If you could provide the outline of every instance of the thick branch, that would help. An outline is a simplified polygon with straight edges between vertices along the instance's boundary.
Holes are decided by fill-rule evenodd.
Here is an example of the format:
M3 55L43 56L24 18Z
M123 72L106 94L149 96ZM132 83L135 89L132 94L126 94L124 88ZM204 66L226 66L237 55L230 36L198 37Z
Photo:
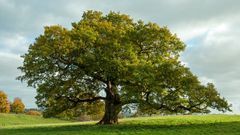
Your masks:
M121 104L123 105L135 103L139 103L139 100L135 99L127 99L129 100L122 101Z
M145 102L149 105L156 109L160 110L161 109L165 109L172 112L178 112L179 108L180 109L191 112L193 110L191 109L197 108L195 109L202 110L206 108L204 108L197 107L203 104L204 103L203 101L195 104L191 104L189 103L190 106L188 107L181 105L177 105L173 108L169 107L171 106L164 105L163 101L161 104L156 104L158 103L154 104L149 102L149 97L151 92L146 92L145 97L146 95L146 100ZM166 98L168 96L167 94ZM174 90L173 92L175 92Z
M61 68L61 70L65 71L66 70L72 65L76 66L80 69L86 71L85 69L89 68L87 67L82 64L80 64L72 60L67 60L60 56L55 57L53 56L52 55L53 58L58 60L60 62L66 65L66 66L65 68ZM88 73L86 74L92 77L94 79L102 82L106 84L107 82L105 79L97 74L89 72L85 72ZM59 68L59 63L57 63L57 64Z
M69 98L71 97L67 97L69 101L73 102L77 104L77 103L88 102L93 102L98 100L102 100L100 99L104 100L107 98L99 96L97 97L96 97L85 99L78 99L80 98L74 99L76 100Z

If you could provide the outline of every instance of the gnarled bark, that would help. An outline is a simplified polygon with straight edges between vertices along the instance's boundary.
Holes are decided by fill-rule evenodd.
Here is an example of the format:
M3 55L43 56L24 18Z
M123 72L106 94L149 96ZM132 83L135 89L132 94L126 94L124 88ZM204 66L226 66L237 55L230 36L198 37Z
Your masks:
M112 102L106 101L105 104L105 113L103 117L98 123L99 124L117 124L118 122L118 115L121 110L121 106L117 105Z
M109 80L107 86L107 87L105 91L106 92L105 107L105 113L103 117L98 123L99 124L117 124L118 122L118 115L121 110L121 103L119 95L118 95L112 86L111 82Z

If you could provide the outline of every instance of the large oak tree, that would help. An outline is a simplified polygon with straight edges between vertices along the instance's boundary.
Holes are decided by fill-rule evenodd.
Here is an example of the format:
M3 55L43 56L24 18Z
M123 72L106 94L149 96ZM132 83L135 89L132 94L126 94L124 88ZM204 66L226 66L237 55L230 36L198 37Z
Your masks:
M216 109L223 112L230 110L229 105L226 100L219 95L213 84L202 85L195 75L192 74L188 68L183 65L179 59L180 52L184 50L185 46L183 42L175 35L170 32L167 27L161 27L154 23L145 23L141 20L136 22L127 15L113 12L105 15L97 11L88 11L83 14L81 21L72 24L72 28L68 29L58 25L45 27L44 33L36 38L35 42L31 44L27 53L23 56L24 60L23 66L18 68L24 73L19 79L27 82L29 86L34 86L37 90L37 105L43 108L48 116L53 116L67 109L76 107L84 102L95 102L99 100L104 101L105 105L105 114L99 124L108 124L117 123L117 116L124 105L133 104L137 105L141 108L152 108L163 111L181 113L208 113L210 108Z

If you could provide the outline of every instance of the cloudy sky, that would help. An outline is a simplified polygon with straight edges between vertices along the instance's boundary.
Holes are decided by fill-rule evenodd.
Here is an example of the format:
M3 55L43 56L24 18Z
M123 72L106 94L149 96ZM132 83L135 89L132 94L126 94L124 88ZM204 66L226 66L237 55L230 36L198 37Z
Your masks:
M36 94L35 90L25 86L27 85L14 79L21 74L16 68L22 64L21 55L27 52L29 44L34 42L34 39L43 32L43 27L48 25L59 24L71 29L71 22L75 22L80 20L83 12L87 10L99 10L105 13L112 11L117 11L131 15L135 20L140 19L147 21L155 22L161 26L168 26L172 33L175 33L186 43L187 47L181 58L184 63L197 75L203 83L210 82L214 82L218 90L229 102L233 104L233 113L240 113L240 80L240 61L237 60L240 58L240 44L238 40L240 37L240 1L238 0L188 0L50 0L0 0L0 89L5 91L11 100L15 97L22 98L27 107L36 107L34 98Z

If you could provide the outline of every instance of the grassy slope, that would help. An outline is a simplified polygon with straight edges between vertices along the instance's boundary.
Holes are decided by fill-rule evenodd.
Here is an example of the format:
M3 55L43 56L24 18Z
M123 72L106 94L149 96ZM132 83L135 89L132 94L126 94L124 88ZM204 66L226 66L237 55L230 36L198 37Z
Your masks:
M12 126L4 127L0 128L0 135L61 135L99 135L103 134L108 135L130 135L136 134L143 135L147 134L156 135L236 135L240 134L240 116L236 115L209 115L205 116L173 116L157 117L153 117L133 118L120 120L120 125L112 125L104 126L96 125L92 122L88 123L89 122L81 123L71 123L48 125L27 125L19 127ZM0 116L0 123L1 121L1 114ZM41 122L46 120L40 120Z

